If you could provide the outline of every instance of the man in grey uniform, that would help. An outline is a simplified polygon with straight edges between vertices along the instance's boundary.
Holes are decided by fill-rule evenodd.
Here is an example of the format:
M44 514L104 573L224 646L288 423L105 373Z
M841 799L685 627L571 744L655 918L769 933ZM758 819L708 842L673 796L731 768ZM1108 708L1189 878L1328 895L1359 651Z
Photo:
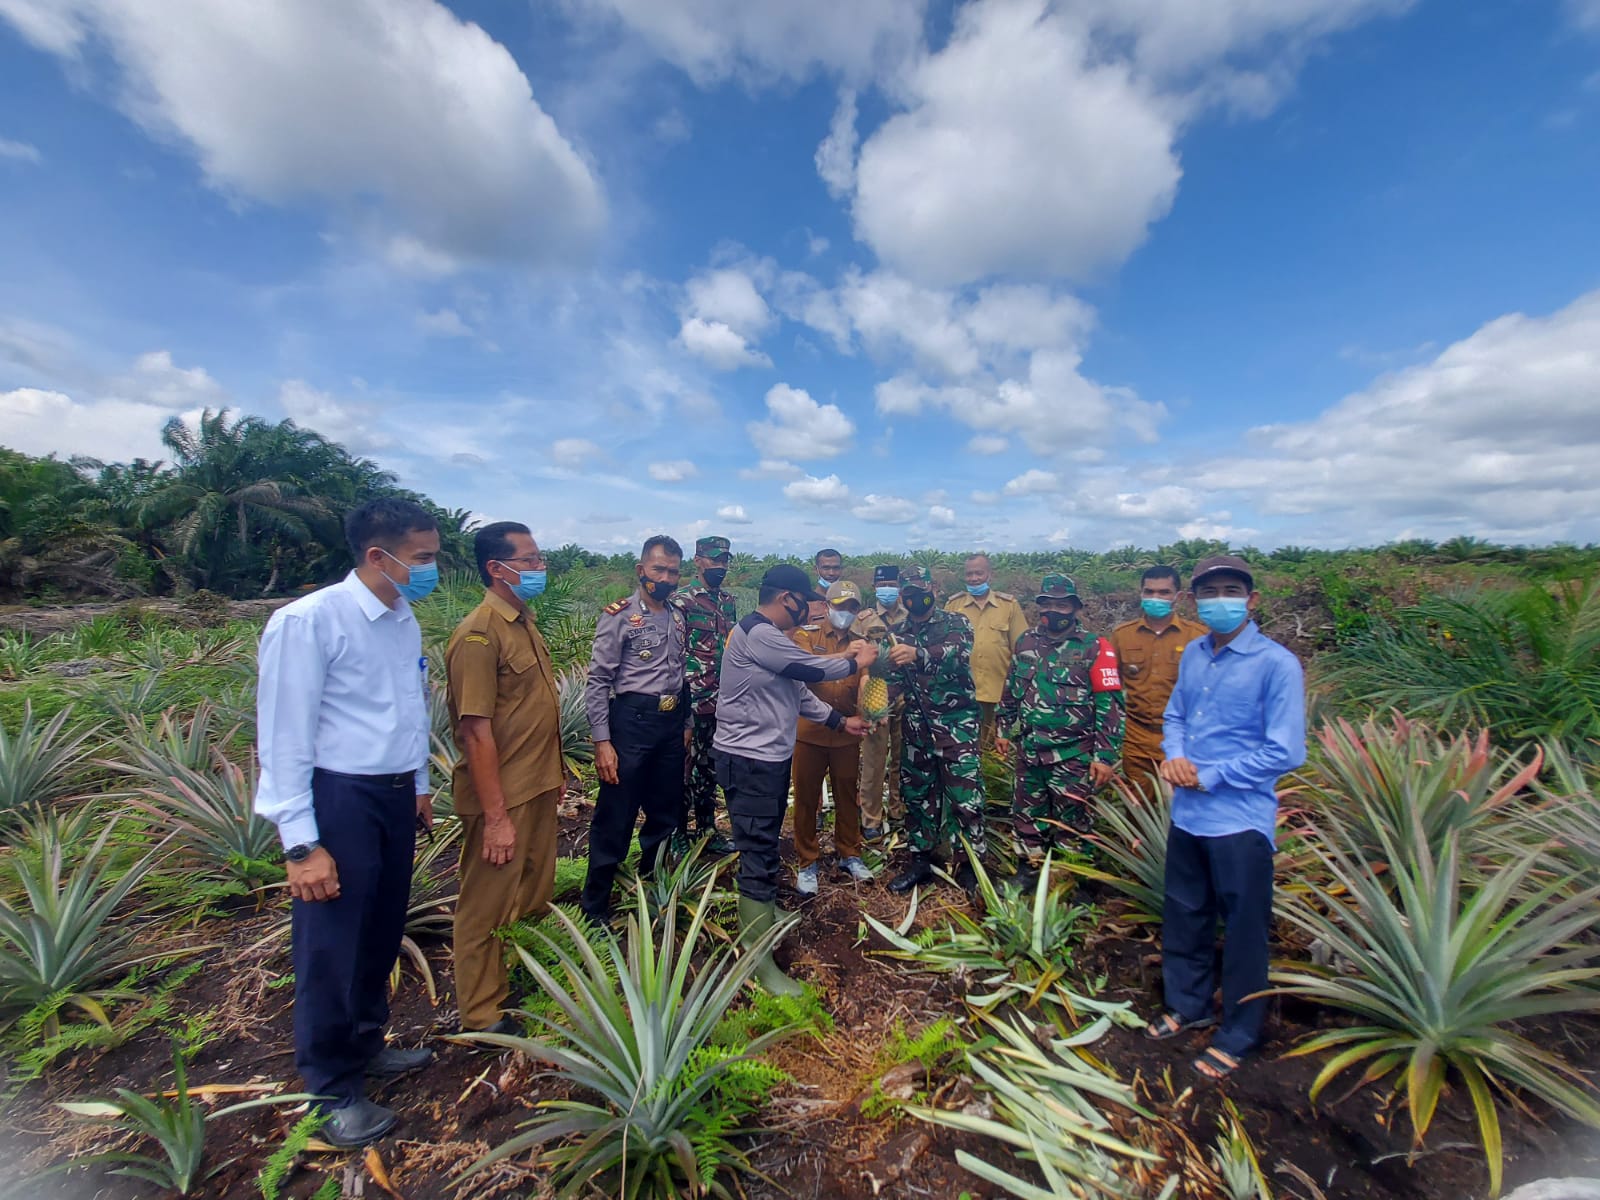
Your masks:
M724 653L714 746L718 782L724 790L739 860L741 942L750 945L770 929L776 917L776 888L780 870L778 844L788 797L791 766L799 715L861 738L869 726L860 716L846 717L811 693L807 683L842 679L871 665L878 653L874 643L854 641L842 655L816 656L798 647L786 634L806 621L808 603L821 599L804 571L790 564L771 568L761 581L757 609L736 625ZM756 978L770 993L796 995L802 989L766 957L757 969Z
M682 610L666 604L679 579L682 551L675 539L659 534L645 542L637 569L638 589L634 596L606 606L597 622L585 697L600 787L591 822L588 869L580 903L585 915L602 923L609 920L612 886L617 867L626 855L637 815L643 808L640 873L647 876L655 869L657 852L678 824L684 791L685 737L690 711L687 703L685 622Z

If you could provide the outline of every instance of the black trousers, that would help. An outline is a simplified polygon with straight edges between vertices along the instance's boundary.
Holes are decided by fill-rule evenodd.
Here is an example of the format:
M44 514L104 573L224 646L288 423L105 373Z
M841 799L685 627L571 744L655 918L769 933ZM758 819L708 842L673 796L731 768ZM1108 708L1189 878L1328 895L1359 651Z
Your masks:
M788 799L792 759L770 762L718 751L716 758L717 781L723 788L732 829L732 838L739 852L738 865L738 884L741 897L764 903L775 900L780 870L779 841Z
M1230 1055L1243 1056L1260 1042L1269 1004L1267 999L1244 1000L1267 987L1273 883L1273 846L1261 832L1251 831L1219 837L1198 837L1173 826L1168 835L1162 941L1164 992L1168 1008L1187 1021L1209 1016L1216 987L1216 928L1220 918L1224 935L1221 973L1222 1023L1211 1044Z
M618 865L626 856L638 815L642 809L645 818L640 835L640 874L648 876L655 868L658 850L678 825L683 803L685 760L684 738L685 718L682 708L660 713L653 698L623 695L613 698L610 705L611 741L618 758L618 785L601 783L591 822L587 873L581 899L582 909L596 917L609 913L613 882Z
M364 1096L364 1065L384 1047L383 1029L389 1017L388 978L396 962L409 904L416 832L415 775L353 776L317 769L312 776L312 796L320 843L335 860L340 892L336 899L318 902L292 901L292 957L295 976L294 1034L296 1066L310 1093L329 1097L327 1108L342 1107Z

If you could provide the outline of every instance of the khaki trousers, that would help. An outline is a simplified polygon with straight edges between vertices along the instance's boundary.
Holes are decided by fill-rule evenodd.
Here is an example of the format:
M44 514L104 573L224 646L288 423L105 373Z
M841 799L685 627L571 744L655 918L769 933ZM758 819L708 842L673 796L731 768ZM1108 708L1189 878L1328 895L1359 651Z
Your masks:
M553 789L507 810L515 831L516 845L511 862L495 868L484 861L482 855L485 818L480 815L462 815L464 833L459 866L459 896L455 915L453 949L458 1007L464 1030L481 1030L497 1022L510 996L505 945L493 931L528 916L539 916L548 911L554 882L558 827L556 812L558 791Z
M839 858L859 857L861 853L861 816L858 801L858 779L861 751L860 743L853 740L847 745L821 746L797 740L793 759L792 776L794 804L794 838L799 866L803 868L816 862L820 855L817 825L824 777L830 777L835 807L835 850Z
M862 821L868 826L883 829L885 816L884 795L887 774L888 798L888 814L896 821L903 820L905 811L900 795L901 717L893 715L863 739L860 748L861 769L859 784L859 804Z
M1154 755L1136 750L1130 750L1125 747L1121 762L1122 774L1134 787L1148 794L1157 786L1152 777L1158 778L1158 768L1163 759L1158 751Z

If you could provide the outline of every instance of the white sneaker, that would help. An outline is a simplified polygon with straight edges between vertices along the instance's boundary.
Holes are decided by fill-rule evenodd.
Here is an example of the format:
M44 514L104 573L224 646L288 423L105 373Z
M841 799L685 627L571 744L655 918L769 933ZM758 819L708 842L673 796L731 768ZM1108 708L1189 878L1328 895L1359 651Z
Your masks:
M796 891L803 895L815 895L818 890L818 865L814 863L797 871Z
M852 856L841 859L839 865L841 870L848 875L857 883L870 883L875 881L876 877L869 867L858 857Z

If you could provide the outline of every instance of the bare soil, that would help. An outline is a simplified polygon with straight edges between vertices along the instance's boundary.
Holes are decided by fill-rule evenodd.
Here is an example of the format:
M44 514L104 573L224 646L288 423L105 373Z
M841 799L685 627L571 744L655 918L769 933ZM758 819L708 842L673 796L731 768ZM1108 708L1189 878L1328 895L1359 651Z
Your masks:
M864 910L893 925L905 915L907 901L825 870L821 895L804 899L789 891L779 901L805 913L800 932L778 951L779 962L820 989L837 1025L832 1034L782 1042L770 1055L795 1081L776 1093L768 1115L778 1129L753 1147L753 1161L771 1182L748 1177L741 1184L750 1200L992 1197L1000 1194L955 1163L958 1148L1026 1172L1003 1146L929 1127L905 1115L867 1117L861 1109L885 1069L879 1050L897 1023L917 1031L942 1015L964 1015L960 990L949 978L920 972L885 955L860 918ZM1192 1069L1203 1035L1152 1043L1136 1032L1116 1031L1094 1047L1095 1054L1135 1085L1175 1156L1205 1161L1226 1096L1233 1100L1280 1195L1313 1200L1458 1200L1485 1195L1486 1178L1465 1096L1448 1095L1423 1150L1414 1148L1406 1116L1376 1090L1333 1087L1315 1112L1306 1099L1317 1062L1283 1057L1301 1037L1334 1018L1313 1008L1281 1005L1265 1050L1221 1086L1203 1081ZM402 1116L397 1132L376 1145L377 1164L347 1152L309 1152L281 1194L304 1200L331 1174L344 1180L344 1195L383 1196L373 1172L380 1165L395 1196L411 1199L545 1195L539 1177L515 1163L455 1188L461 1170L511 1135L540 1099L558 1094L558 1085L512 1055L489 1055L442 1040L456 1028L448 945L425 946L440 992L433 1004L409 967L394 998L391 1036L399 1045L432 1045L439 1053L432 1068L373 1093ZM283 914L246 912L204 923L193 936L215 946L181 996L178 1016L213 1011L225 1035L199 1053L190 1071L191 1085L277 1082L294 1091L286 943L258 944ZM104 1128L64 1114L52 1102L125 1087L148 1092L170 1084L170 1048L164 1034L153 1030L116 1049L61 1061L12 1106L0 1142L0 1181L16 1181L72 1152L108 1144ZM1107 997L1132 999L1143 1012L1159 1011L1159 953L1150 931L1119 920L1117 902L1090 894L1108 914L1080 956L1087 976L1105 976ZM1600 1144L1568 1125L1504 1110L1508 1186L1552 1175L1600 1175ZM294 1121L294 1112L263 1109L221 1119L212 1127L208 1161L222 1167L195 1195L213 1198L255 1197L255 1174ZM83 1172L40 1182L16 1194L39 1200L156 1196L150 1185ZM1561 1043L1570 1062L1588 1072L1600 1067L1600 1022L1583 1021L1537 1031L1544 1045ZM933 1102L953 1108L972 1098L970 1081L953 1074L925 1081ZM919 927L968 900L954 889L935 889L921 900ZM563 816L562 853L583 852L587 815L576 805ZM1198 1174L1187 1181L1184 1196L1211 1195Z

